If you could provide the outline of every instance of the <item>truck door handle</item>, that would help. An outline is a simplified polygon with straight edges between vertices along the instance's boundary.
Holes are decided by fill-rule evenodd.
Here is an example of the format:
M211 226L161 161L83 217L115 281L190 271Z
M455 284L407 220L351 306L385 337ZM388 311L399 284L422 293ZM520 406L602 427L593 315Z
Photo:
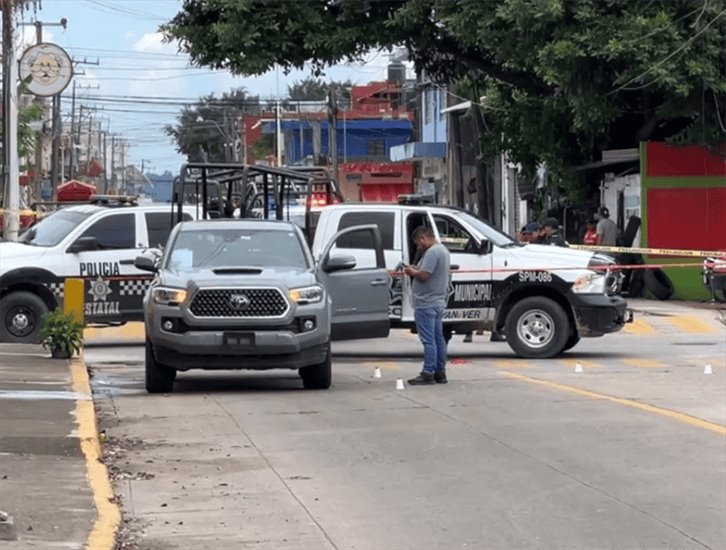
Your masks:
M451 265L450 266L450 270L459 270L460 268L461 267L457 264L453 264Z
M134 259L122 259L124 260L120 260L119 263L121 265L133 265L135 261Z
M388 281L385 279L375 279L370 282L371 287L372 286L381 286L388 285Z

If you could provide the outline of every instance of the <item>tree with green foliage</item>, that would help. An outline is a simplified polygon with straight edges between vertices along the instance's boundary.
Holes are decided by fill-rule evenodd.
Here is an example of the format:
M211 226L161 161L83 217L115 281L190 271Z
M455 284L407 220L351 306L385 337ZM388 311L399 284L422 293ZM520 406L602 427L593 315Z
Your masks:
M42 107L37 104L32 104L28 106L20 109L18 113L18 157L21 161L30 157L35 150L37 141L38 132L31 128L30 123L36 121L41 120L43 112ZM0 118L0 135L4 135L4 118ZM4 163L4 147L0 147L0 164ZM19 169L24 170L33 165L21 165Z
M327 81L321 78L311 76L302 80L296 81L291 85L288 86L288 95L290 100L295 101L326 100L328 93L331 89L335 90L341 98L347 98L348 90L353 84L351 80L341 81L334 81L336 80Z
M278 65L287 70L311 65L317 77L330 65L360 59L372 49L404 45L418 72L424 71L434 82L451 85L478 105L483 129L482 144L491 151L505 151L531 172L539 162L546 162L553 176L565 177L570 166L597 159L602 149L636 147L641 140L666 140L713 145L726 140L726 11L721 0L310 0L301 3L258 0L184 0L180 12L162 28L168 40L176 40L194 63L245 75L262 74Z
M165 126L165 133L175 140L177 151L187 156L188 162L227 162L235 160L235 142L239 138L238 119L242 115L259 113L261 109L258 96L248 96L245 88L236 88L218 98L213 94L200 98L198 102L192 106L184 107L178 116L176 124Z

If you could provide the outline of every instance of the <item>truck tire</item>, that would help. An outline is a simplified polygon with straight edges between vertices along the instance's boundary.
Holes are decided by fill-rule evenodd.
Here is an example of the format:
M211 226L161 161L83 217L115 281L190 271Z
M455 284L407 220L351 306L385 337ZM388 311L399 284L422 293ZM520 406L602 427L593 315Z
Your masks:
M146 337L145 364L145 386L148 393L170 393L173 389L173 384L176 377L176 370L172 368L158 363L154 356L153 349L153 345L150 340Z
M674 289L670 280L663 270L659 269L648 269L644 271L643 278L645 288L659 300L667 300L672 296Z
M47 304L38 296L32 292L22 291L17 291L9 294L0 301L0 313L2 320L0 327L0 341L14 343L39 343L41 339L40 330L43 317L49 310Z
M326 358L322 363L301 368L299 371L305 389L327 389L331 386L332 378L332 366L330 349L328 352Z
M573 329L568 338L562 351L563 352L570 350L578 344L581 338L579 334L576 329Z
M505 322L507 341L512 349L518 356L526 358L548 358L558 355L564 348L570 334L570 327L566 313L561 306L551 299L539 296L533 296L524 299L514 305L508 314Z

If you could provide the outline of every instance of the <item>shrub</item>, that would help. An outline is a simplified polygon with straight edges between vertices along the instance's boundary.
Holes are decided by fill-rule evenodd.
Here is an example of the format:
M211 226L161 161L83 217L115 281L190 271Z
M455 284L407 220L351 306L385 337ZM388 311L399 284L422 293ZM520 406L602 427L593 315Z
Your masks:
M46 314L43 318L41 329L42 344L46 349L50 349L54 356L65 357L69 357L76 353L80 352L83 344L83 332L86 326L85 321L78 321L72 312L66 313L60 307Z

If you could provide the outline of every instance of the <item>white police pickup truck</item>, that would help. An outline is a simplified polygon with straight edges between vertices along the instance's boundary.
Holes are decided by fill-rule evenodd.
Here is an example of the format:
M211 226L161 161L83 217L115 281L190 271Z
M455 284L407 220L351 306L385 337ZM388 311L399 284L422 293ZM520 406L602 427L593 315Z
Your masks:
M142 299L153 276L134 267L134 261L140 250L164 245L172 228L172 212L169 205L127 205L112 207L89 204L64 208L48 216L22 234L16 242L0 242L0 342L30 343L39 341L42 316L50 310L62 305L65 279L71 277L85 279L85 319L90 324L121 324L128 321L143 320ZM182 219L190 220L196 217L193 208L183 210Z
M416 249L411 236L417 226L431 226L440 240L451 251L452 283L444 321L448 339L452 332L463 333L484 329L502 335L517 355L532 358L549 358L575 346L582 337L591 337L619 331L632 316L619 292L620 276L606 269L615 262L611 257L562 247L520 244L464 210L444 206L405 204L345 203L324 208L319 219L312 246L314 257L319 258L324 246L337 231L360 224L377 224L382 234L386 266L391 273L389 313L392 328L415 328L411 297L411 280L397 273L402 264L415 264ZM357 260L356 270L375 267L375 255L370 245L358 236L338 240L335 252L354 256Z

